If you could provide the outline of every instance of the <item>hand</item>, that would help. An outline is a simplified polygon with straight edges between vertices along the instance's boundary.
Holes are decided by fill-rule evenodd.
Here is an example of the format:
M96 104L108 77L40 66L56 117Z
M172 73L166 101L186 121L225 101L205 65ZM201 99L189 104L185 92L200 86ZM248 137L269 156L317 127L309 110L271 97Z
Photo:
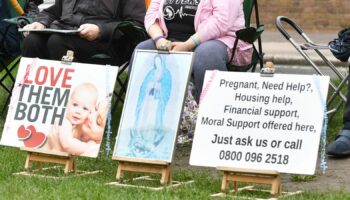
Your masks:
M172 41L170 50L175 51L190 51L192 48L188 43L184 42L173 42Z
M166 51L170 50L172 42L169 40L162 38L160 39L156 42L156 48L160 50L166 50Z
M98 112L95 111L90 114L89 118L86 123L83 124L81 128L82 135L79 139L84 142L93 141L96 143L100 143L102 139L104 128L104 126L103 126L98 122L101 118Z
M45 28L46 27L42 24L38 22L34 22L30 24L28 24L22 28L25 30L26 29L36 29L40 30ZM23 36L26 37L28 36L29 32L23 32Z
M108 100L104 100L106 101L102 101L97 104L97 108L96 109L100 116L100 119L98 120L98 124L103 127L104 127L107 120L109 108L109 105Z
M99 38L101 33L100 34L100 30L98 26L94 24L82 24L79 28L79 33L80 37L85 39L89 41L93 41Z
M89 118L88 123L89 128L96 134L96 133L103 132L107 118L108 117L109 105L107 101L101 101L103 102L99 102L96 107L96 110L92 111Z
M83 127L85 128L88 128L92 131L85 131L85 135L89 137L87 138L92 138L96 139L96 134L100 135L103 132L104 126L102 126L102 121L100 113L96 112L98 111L93 111L90 115L88 120L87 127Z
M107 116L108 114L109 106L107 101L104 101L97 104L96 108L97 109L92 111L86 123L82 126L82 130L84 133L81 139L82 141L86 142L92 140L96 142L96 143L100 143L102 139Z

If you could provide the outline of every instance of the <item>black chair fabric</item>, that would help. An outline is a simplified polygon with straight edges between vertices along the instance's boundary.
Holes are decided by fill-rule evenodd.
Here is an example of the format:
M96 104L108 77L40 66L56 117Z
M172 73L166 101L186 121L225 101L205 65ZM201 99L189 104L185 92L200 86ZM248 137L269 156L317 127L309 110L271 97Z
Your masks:
M243 72L251 70L251 71L255 71L257 63L260 62L260 68L264 67L263 66L263 55L262 48L261 35L264 30L264 25L260 24L258 5L257 0L244 0L243 8L245 19L245 28L237 31L236 34L236 39L233 48L233 52L227 67L228 71L236 71ZM247 42L253 45L253 53L251 63L247 65L243 66L237 66L230 63L234 57L237 50L238 40L240 40ZM255 20L256 26L252 27L250 23L251 19L252 12L255 7ZM255 47L254 42L258 40L258 49Z

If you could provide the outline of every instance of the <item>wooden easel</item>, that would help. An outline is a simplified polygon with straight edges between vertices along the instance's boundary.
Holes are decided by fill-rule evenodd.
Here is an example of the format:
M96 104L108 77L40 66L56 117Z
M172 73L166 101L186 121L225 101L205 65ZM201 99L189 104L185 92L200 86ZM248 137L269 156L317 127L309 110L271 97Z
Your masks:
M226 192L228 188L230 181L233 181L234 185L234 191L237 192L238 190L238 182L246 182L263 184L267 184L271 185L271 189L270 193L271 195L275 195L277 196L281 194L281 186L280 175L277 171L267 170L252 170L237 168L221 167L217 167L217 170L225 172L222 181L221 190L222 192Z
M26 151L27 155L25 165L24 167L26 171L30 170L34 161L38 161L38 173L42 172L42 164L43 162L50 163L64 164L65 166L64 170L64 174L68 174L70 172L76 172L76 157L67 153L59 152L55 152L55 154L51 154L48 152L43 150L39 150L22 147L21 150Z
M147 160L135 159L116 157L111 158L118 161L119 163L117 171L116 178L118 182L122 182L123 180L124 174L125 172L129 172L129 178L132 179L132 173L135 172L146 173L150 173L161 174L160 184L163 185L171 184L172 182L171 167L171 163L170 163L163 161L151 161Z

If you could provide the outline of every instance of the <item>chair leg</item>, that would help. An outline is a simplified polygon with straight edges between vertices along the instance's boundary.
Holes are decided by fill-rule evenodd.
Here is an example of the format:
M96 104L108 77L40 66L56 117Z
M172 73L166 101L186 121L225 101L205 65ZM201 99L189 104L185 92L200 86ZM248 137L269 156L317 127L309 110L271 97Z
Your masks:
M12 91L14 87L15 81L15 77L11 74L12 70L16 68L20 61L20 57L16 57L18 58L13 59L12 63L14 61L16 62L14 63L8 69L8 65L7 67L4 62L1 61L1 65L3 65L4 66L5 74L1 77L0 82L0 86L8 93L5 104L4 105L1 111L0 115L2 115L5 113L7 105L9 105L12 93ZM6 86L3 82L8 76L11 79L12 83L10 87Z
M6 107L9 105L11 97L11 94L9 94L6 99L6 101L1 111L0 115L3 116L6 110Z
M113 113L117 107L120 101L122 104L124 101L123 96L126 92L127 88L127 85L128 77L124 80L121 79L121 76L126 69L128 68L129 63L128 61L121 65L121 66L118 73L117 80L116 80L119 86L120 86L119 91L115 91L113 92L116 98L115 102L114 102L112 110L113 110Z

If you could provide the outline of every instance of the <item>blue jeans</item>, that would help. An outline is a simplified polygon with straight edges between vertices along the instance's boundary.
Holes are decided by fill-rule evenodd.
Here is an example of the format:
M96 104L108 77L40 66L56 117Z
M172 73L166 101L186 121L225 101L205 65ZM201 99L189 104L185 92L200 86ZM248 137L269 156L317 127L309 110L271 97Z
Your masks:
M192 76L194 83L196 91L195 90L196 99L198 100L200 92L202 91L203 84L205 72L207 70L214 70L227 71L226 65L229 60L227 50L227 46L220 41L216 40L210 40L205 42L204 42L197 46L194 50L194 57L192 69ZM143 49L156 50L155 42L151 39L138 43L136 49ZM131 70L132 62L131 62L129 67L129 73ZM131 60L133 61L133 55Z

